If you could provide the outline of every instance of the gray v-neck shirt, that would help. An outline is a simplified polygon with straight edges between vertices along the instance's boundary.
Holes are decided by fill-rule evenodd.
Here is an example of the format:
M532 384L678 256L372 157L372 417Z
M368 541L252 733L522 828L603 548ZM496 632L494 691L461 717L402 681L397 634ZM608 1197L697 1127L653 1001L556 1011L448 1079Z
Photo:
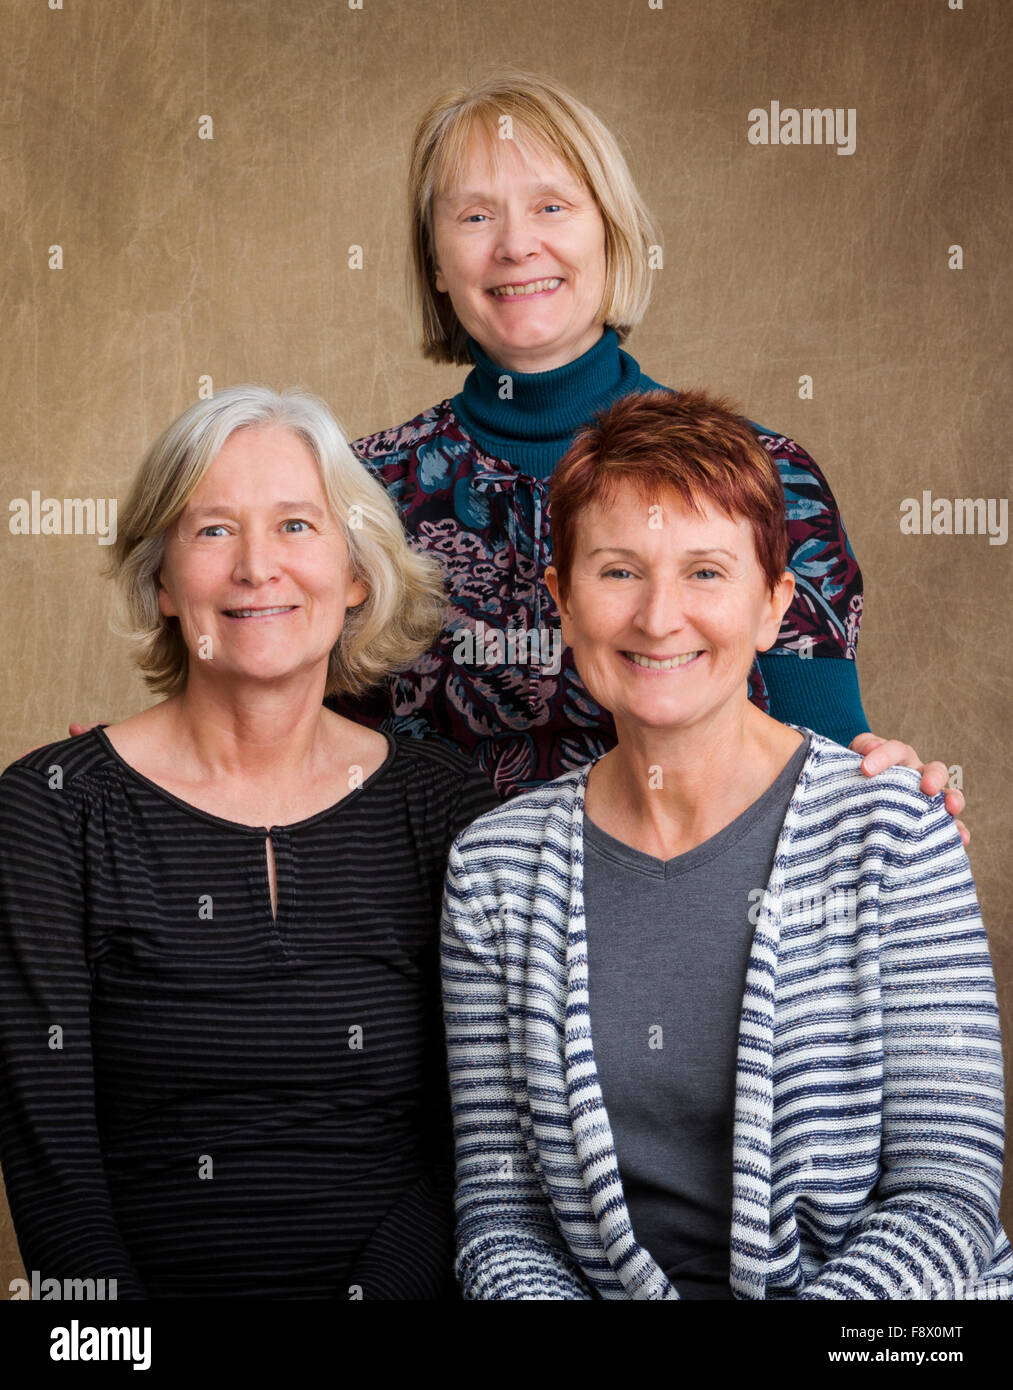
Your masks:
M786 812L810 745L808 734L771 787L736 819L696 848L664 862L634 849L602 831L584 815L584 907L587 930L590 1010L594 1056L634 1233L685 1299L729 1299L733 1124L739 1017L753 930Z

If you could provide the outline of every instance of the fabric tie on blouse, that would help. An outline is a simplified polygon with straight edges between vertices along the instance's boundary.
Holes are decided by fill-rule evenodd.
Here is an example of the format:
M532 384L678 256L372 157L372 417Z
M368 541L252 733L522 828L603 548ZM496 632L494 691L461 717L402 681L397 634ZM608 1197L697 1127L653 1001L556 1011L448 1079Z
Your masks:
M515 594L522 591L517 556L522 550L518 535L518 508L512 496L518 488L531 490L532 537L531 557L533 566L530 610L533 615L533 628L538 635L539 659L541 654L542 576L544 565L543 511L547 505L547 480L521 474L510 465L481 465L471 479L471 488L485 496L500 495L505 497L503 516L512 549L512 590ZM529 711L535 713L540 660L528 662L527 699Z

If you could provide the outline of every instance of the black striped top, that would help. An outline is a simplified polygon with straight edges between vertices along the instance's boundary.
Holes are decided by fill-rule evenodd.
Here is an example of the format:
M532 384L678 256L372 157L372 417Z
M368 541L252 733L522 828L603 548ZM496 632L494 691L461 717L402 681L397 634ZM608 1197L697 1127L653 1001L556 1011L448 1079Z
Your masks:
M452 1262L451 1147L437 959L439 910L447 855L455 834L499 799L464 757L441 743L388 735L388 759L358 789L324 812L287 827L247 827L201 811L147 780L121 759L101 729L28 753L0 776L0 1160L22 1259L41 1279L116 1278L118 1297L441 1297ZM276 865L277 921L272 917L265 844L270 832Z

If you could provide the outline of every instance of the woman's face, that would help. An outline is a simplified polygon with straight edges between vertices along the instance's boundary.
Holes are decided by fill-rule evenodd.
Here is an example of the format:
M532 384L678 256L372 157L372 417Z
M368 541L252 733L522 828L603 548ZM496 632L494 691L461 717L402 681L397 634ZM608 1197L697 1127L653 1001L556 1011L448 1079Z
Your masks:
M563 638L572 649L581 679L594 699L622 724L662 730L693 726L738 703L746 707L746 680L756 652L772 646L795 585L789 572L771 596L756 555L751 526L743 517L732 519L708 504L701 515L684 508L674 492L654 499L654 505L632 484L624 484L609 507L591 506L580 516L568 600L561 602L554 567L547 569L546 580L561 612Z
M448 294L461 324L494 362L516 372L541 372L566 364L588 351L601 336L603 326L597 320L605 286L605 225L593 197L558 158L532 151L523 157L513 140L502 140L500 169L495 173L484 141L473 139L455 185L434 201L433 216L437 291Z
M326 668L328 656L341 631L347 609L367 597L365 585L351 577L350 559L342 530L330 511L317 465L308 448L292 432L276 426L241 429L230 436L168 534L160 575L159 605L162 615L177 617L191 658L190 679L197 669L213 676L273 681Z

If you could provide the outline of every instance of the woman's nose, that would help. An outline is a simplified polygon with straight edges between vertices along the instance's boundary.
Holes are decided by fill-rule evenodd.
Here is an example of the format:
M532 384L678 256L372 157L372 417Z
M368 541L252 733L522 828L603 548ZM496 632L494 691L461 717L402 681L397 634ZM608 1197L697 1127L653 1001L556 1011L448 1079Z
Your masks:
M526 216L514 212L507 211L502 216L497 226L498 235L496 249L498 255L503 259L515 262L520 262L537 253L540 243Z
M274 547L268 537L245 532L239 539L234 575L235 580L255 585L266 583L279 575L280 566Z
M685 621L683 597L678 582L656 580L646 587L638 616L640 624L644 631L659 638L682 627Z

